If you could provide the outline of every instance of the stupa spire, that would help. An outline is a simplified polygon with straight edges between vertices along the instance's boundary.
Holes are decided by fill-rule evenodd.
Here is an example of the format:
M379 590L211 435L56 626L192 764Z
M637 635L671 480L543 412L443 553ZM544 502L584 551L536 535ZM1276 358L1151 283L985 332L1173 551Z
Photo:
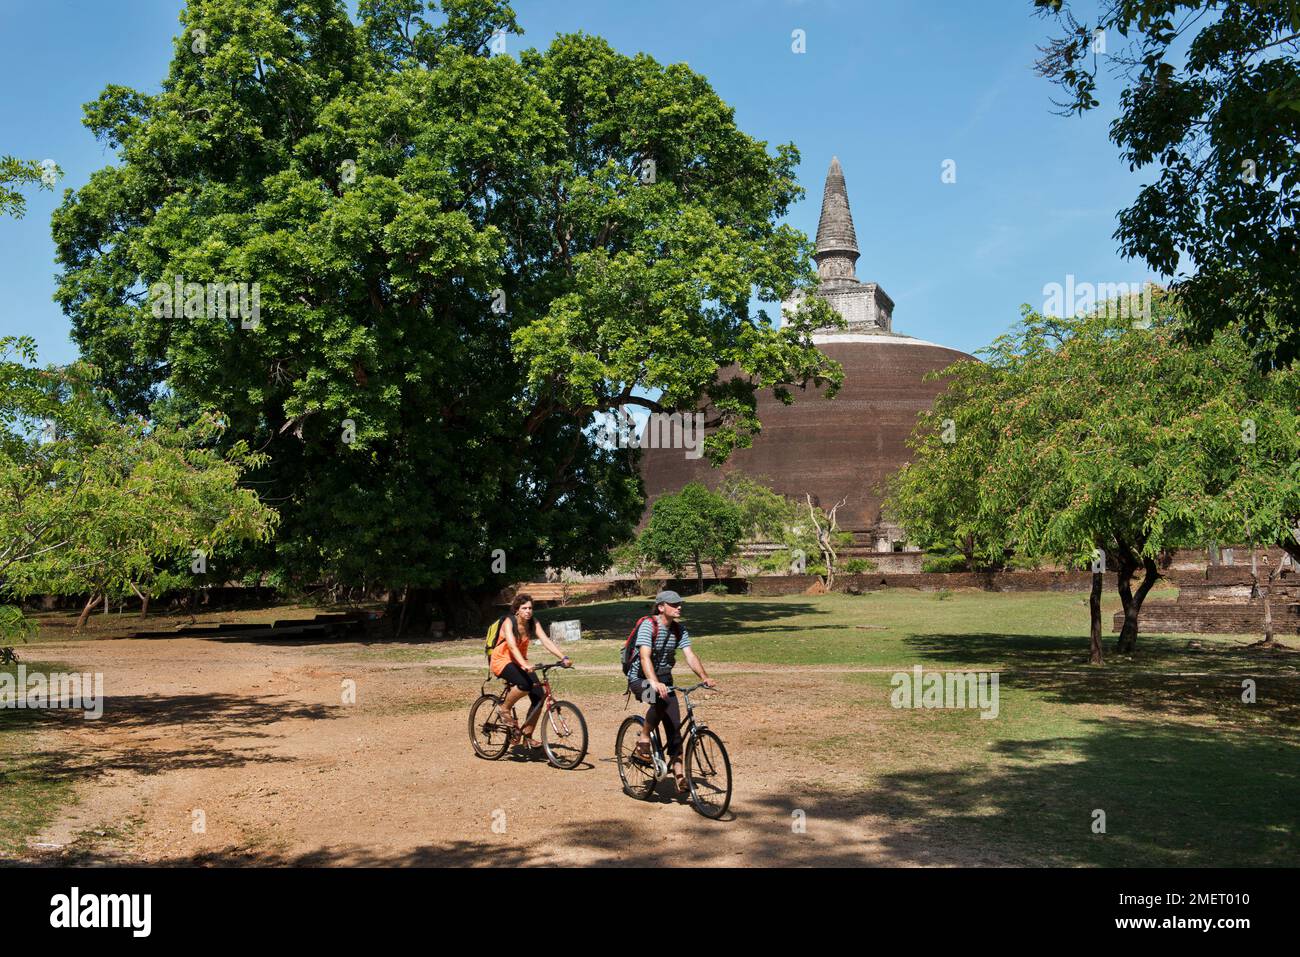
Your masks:
M855 263L860 256L842 168L837 157L833 157L826 178L814 255L819 274L824 284L829 280L840 284L857 282Z

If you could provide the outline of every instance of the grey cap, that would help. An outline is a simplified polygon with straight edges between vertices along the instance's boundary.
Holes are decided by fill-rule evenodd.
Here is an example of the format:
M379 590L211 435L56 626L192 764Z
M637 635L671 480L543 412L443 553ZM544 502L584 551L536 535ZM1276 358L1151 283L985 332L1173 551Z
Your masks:
M676 604L682 602L682 598L676 591L670 590L665 590L660 592L656 595L654 603L656 607L661 603Z

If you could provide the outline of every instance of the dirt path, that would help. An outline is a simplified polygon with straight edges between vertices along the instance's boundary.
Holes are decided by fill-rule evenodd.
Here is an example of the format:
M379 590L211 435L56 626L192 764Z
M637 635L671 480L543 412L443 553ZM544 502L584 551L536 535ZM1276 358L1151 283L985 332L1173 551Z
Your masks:
M863 865L1002 863L990 849L943 846L909 835L873 809L873 794L855 789L852 774L809 757L805 728L849 730L846 710L813 669L717 668L718 677L737 673L701 712L729 745L736 783L731 815L721 823L708 821L674 798L670 782L653 801L639 802L623 795L612 756L614 734L626 711L619 695L559 691L583 709L591 732L586 764L567 773L518 755L492 763L473 757L465 717L481 681L481 663L474 658L394 662L374 659L384 646L334 645L288 645L226 639L179 638L42 644L41 655L105 674L105 713L98 722L63 713L52 719L56 744L46 755L50 772L74 777L79 801L32 842L55 847L31 851L35 858L76 862L446 865L582 864ZM344 682L355 682L356 704L343 703ZM807 830L797 833L798 810Z

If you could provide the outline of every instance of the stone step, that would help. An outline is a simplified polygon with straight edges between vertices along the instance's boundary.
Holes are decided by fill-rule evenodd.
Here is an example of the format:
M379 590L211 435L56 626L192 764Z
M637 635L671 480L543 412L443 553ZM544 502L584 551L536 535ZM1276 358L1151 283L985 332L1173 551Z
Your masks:
M609 586L609 582L581 582L568 584L560 583L539 582L520 584L503 592L501 601L508 603L515 594L524 593L528 594L537 602L557 602L563 600L567 594L570 599L594 593Z

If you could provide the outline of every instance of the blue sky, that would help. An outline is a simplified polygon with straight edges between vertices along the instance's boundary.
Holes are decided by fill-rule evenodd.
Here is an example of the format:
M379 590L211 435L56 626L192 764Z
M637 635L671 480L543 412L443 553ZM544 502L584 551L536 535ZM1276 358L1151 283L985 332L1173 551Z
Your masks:
M909 0L662 0L649 4L619 0L518 0L514 5L526 35L510 39L510 50L547 45L555 33L581 30L602 36L623 52L646 51L661 62L687 62L735 107L739 127L770 144L793 141L802 152L801 181L809 193L790 215L793 225L814 235L826 166L838 154L845 172L860 247L859 278L879 283L895 301L894 330L971 352L1015 323L1021 302L1042 306L1044 286L1073 274L1079 282L1138 282L1150 276L1144 265L1116 255L1115 215L1155 173L1130 173L1106 136L1114 99L1084 118L1056 116L1049 101L1054 89L1033 74L1032 62L1051 25L1033 16L1031 0L954 0L924 4ZM110 82L153 92L164 78L183 0L0 0L0 154L58 162L67 174L55 192L77 187L113 157L81 124L81 107ZM0 333L35 335L43 361L64 362L76 357L67 320L53 300L55 261L48 225L56 194L29 189L25 220L0 219ZM805 30L806 53L792 53L792 31ZM941 182L942 164L956 162L956 183Z

